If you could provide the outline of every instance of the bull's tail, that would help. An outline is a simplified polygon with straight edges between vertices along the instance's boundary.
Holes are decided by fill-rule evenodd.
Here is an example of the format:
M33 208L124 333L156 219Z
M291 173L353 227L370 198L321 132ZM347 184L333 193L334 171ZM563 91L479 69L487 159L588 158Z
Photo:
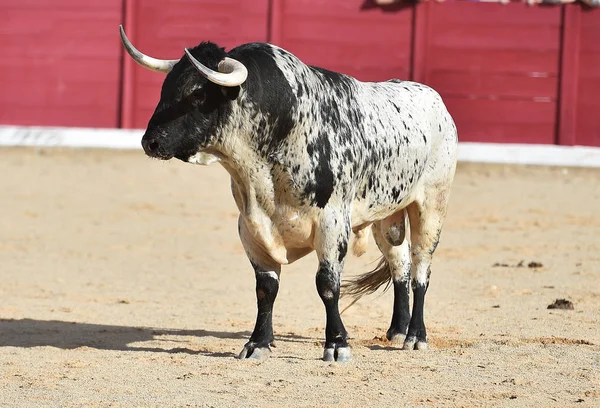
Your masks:
M341 296L351 296L354 298L350 304L342 310L342 313L357 302L361 297L376 292L379 288L385 284L384 292L389 288L392 280L391 270L387 260L383 257L381 257L377 266L372 270L360 275L353 279L344 281L341 288Z

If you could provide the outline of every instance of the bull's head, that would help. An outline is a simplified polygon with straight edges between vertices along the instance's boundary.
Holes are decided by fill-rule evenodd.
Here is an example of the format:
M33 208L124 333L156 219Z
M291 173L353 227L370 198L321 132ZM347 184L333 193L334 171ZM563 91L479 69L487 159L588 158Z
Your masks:
M162 87L160 100L148 124L147 129L142 139L142 146L146 154L151 157L167 160L175 157L181 160L202 164L207 164L217 158L210 153L211 142L231 107L231 101L237 98L241 84L246 80L248 73L246 67L240 62L226 56L225 51L211 43L204 43L190 50L185 49L186 58L178 60L161 60L144 55L133 46L126 36L122 26L120 26L121 39L126 50L136 62L148 69L167 74Z

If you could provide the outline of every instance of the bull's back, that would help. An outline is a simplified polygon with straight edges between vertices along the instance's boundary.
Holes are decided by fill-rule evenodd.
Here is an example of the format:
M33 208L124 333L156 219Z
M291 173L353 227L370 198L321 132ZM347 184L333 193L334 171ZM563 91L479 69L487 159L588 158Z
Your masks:
M388 82L374 83L360 83L357 98L364 116L362 131L365 145L370 146L366 151L364 176L356 190L354 207L363 209L365 221L384 216L411 202L420 184L426 179L431 180L436 177L445 178L444 174L430 174L438 161L443 160L450 163L455 155L456 133L454 123L438 93L431 88L415 82L393 80Z

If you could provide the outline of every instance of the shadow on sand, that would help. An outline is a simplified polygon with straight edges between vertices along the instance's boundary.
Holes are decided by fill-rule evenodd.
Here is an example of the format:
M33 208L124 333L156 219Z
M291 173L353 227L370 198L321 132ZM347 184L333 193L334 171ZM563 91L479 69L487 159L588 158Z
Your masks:
M236 354L229 352L215 352L191 349L186 347L167 348L138 346L137 344L149 341L161 341L160 336L175 336L212 337L222 339L234 339L247 340L251 335L250 331L233 332L198 330L189 330L103 325L95 324L59 321L54 320L50 321L27 319L0 319L0 347L21 347L25 348L47 346L65 349L74 349L80 347L88 347L103 350L136 351L197 354L216 357L232 357ZM276 341L310 341L311 339L291 334L276 336ZM169 343L182 340L168 339ZM243 344L241 340L240 350Z

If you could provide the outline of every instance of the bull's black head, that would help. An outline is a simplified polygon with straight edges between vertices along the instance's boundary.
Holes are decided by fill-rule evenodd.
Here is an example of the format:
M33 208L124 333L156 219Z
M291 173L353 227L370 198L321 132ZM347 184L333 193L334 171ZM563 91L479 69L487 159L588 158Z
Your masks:
M165 160L175 157L186 162L204 149L209 148L219 130L228 116L231 109L231 101L237 98L240 84L246 79L247 73L246 68L239 62L226 57L225 51L212 43L204 43L186 52L186 56L178 60L158 60L142 54L132 46L121 27L121 37L126 49L136 62L152 70L168 73L162 87L160 100L150 120L146 131L142 139L142 147L148 156Z
M175 157L181 160L186 161L201 149L207 147L211 137L215 133L220 121L228 114L230 100L236 98L239 87L227 88L213 83L198 73L185 56L173 68L167 75L163 84L160 100L150 120L146 131L142 139L142 146L148 156L164 159ZM225 52L212 43L204 43L190 51L194 57L212 69L217 69L217 65L225 56Z

